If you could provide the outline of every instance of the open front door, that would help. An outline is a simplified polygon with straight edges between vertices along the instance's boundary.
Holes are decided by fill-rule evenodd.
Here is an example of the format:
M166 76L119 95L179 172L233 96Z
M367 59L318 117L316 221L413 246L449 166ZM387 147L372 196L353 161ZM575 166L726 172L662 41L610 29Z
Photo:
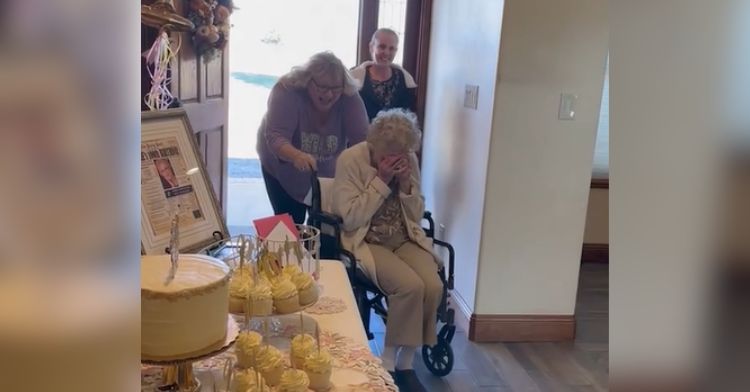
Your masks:
M226 217L226 181L228 107L228 44L221 55L207 62L203 57L197 55L193 46L190 33L182 33L181 46L176 60L172 67L172 92L183 104L193 128L198 147L201 152L209 178L212 183L217 199L221 205L222 211ZM179 1L174 3L177 12L183 15L187 14L184 3Z

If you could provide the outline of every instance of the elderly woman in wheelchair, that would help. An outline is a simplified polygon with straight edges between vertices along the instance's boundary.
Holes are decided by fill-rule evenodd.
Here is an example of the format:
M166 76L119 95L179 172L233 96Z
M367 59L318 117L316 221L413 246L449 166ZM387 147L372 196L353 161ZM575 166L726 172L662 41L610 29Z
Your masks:
M332 208L334 213L342 218L341 246L353 253L366 274L388 298L388 321L386 326L385 347L382 357L384 366L393 374L397 384L406 390L424 390L414 372L412 363L416 348L422 345L436 345L436 314L443 295L443 283L439 275L439 261L432 252L432 240L426 236L421 224L424 212L424 199L420 190L420 175L415 150L420 144L421 134L414 114L400 109L382 111L373 121L366 140L345 150L338 159L332 193Z

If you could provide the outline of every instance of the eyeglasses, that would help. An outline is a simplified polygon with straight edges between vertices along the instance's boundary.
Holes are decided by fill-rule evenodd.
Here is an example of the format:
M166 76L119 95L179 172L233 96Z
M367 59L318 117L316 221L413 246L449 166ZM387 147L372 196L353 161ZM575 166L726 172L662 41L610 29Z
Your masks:
M313 84L316 88L322 92L330 92L333 94L339 94L343 92L344 87L342 86L323 86L318 83L314 78L310 78Z

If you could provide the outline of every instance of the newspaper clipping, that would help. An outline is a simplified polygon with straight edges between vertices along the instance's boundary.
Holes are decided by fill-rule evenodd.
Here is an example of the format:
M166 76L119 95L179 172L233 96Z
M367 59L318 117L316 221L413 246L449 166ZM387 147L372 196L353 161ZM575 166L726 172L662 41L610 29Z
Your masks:
M148 215L153 235L158 236L169 234L171 218L175 213L179 214L181 226L188 228L197 223L205 221L205 217L201 208L189 175L186 173L188 169L184 158L180 151L177 137L169 137L141 143L141 185L142 203Z

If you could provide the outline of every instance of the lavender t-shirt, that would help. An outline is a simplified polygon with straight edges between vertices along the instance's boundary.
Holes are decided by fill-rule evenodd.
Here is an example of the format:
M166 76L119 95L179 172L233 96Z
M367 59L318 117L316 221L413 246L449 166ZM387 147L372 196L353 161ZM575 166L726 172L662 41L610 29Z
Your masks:
M273 88L268 98L268 109L261 123L258 133L257 149L263 169L277 179L289 195L301 202L309 191L311 176L310 172L302 172L296 169L292 163L282 160L277 153L284 144L290 144L294 147L317 158L318 176L323 177L334 177L336 159L345 148L365 140L369 123L364 104L359 94L348 96L343 94L330 110L326 123L319 127L315 123L313 115L315 110L306 89L287 88L278 82Z

